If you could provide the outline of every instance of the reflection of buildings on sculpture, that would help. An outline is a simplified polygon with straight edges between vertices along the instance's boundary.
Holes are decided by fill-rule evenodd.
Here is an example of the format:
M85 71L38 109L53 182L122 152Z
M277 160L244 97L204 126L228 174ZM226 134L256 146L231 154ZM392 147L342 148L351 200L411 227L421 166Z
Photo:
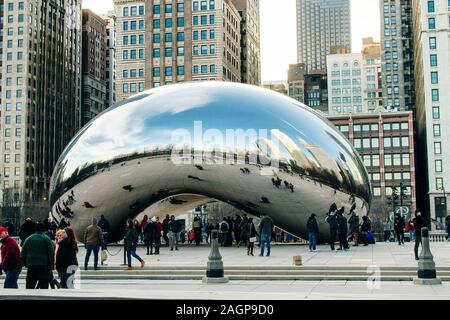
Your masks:
M371 179L374 197L388 197L392 195L392 187L396 186L399 190L400 181L405 184L407 198L403 200L403 205L410 207L410 212L414 212L416 208L416 191L414 155L413 120L411 111L406 112L387 112L328 116L327 119L334 123L338 128L354 146L361 156Z

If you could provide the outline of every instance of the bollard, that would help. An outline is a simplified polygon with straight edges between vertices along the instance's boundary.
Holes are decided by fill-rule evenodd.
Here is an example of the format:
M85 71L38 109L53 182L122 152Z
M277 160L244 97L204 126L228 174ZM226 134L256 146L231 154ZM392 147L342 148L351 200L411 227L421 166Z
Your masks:
M414 284L427 285L441 284L442 283L440 279L436 277L436 270L435 265L431 251L430 252L429 233L428 228L425 227L421 229L422 241L422 250L419 256L418 267L418 277L414 279Z
M222 257L219 252L218 237L218 230L211 230L211 251L208 257L206 276L202 280L203 283L226 283L230 280L224 276L224 271Z

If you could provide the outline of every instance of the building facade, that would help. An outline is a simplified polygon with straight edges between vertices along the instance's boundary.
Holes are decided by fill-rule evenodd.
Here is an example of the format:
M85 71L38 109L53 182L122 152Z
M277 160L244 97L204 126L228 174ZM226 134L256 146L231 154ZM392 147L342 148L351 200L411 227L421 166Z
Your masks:
M307 71L322 69L326 68L326 56L330 54L332 46L344 46L348 47L348 51L351 52L351 31L350 4L350 0L296 0L297 26L297 63L305 63Z
M82 68L83 76L82 85L83 89L82 102L82 125L86 124L92 119L102 112L106 107L107 95L106 72L106 52L107 36L106 29L107 23L99 16L88 9L82 9Z
M450 123L450 113L448 109L450 101L450 4L447 0L436 0L432 1L418 0L412 0L413 9L414 59L414 67L416 78L415 86L416 98L416 109L418 153L420 184L424 188L420 191L425 201L421 207L428 212L432 218L442 222L448 214L448 203L450 187L450 155L449 151Z
M169 0L157 0L150 2L126 0L114 0L116 19L116 100L119 102L138 92L163 85L186 81L207 80L217 80L241 82L245 76L244 82L258 82L260 64L259 33L259 5L257 0L240 1L236 0L179 1L175 3ZM245 28L245 42L242 36ZM241 17L245 17L245 23ZM245 56L246 60L241 59Z
M328 84L329 91L328 100L328 108L329 114L349 113L350 112L358 113L363 112L369 112L364 104L364 90L366 87L366 77L364 76L363 57L361 53L352 53L350 54L343 54L327 55L327 62Z
M261 85L261 63L260 40L260 18L259 11L260 13L259 0L233 0L233 3L240 14L241 24L240 28L241 34L241 82L258 86Z
M397 188L397 191L400 195L400 183L403 181L405 197L400 204L400 198L396 204L396 211L399 205L404 206L409 214L413 213L416 209L416 182L414 149L413 116L411 111L393 112L363 113L344 115L331 115L327 117L344 135L355 147L360 154L371 179L373 196L386 203L388 198L392 196L393 188ZM389 211L393 211L390 206Z
M311 71L305 75L304 93L305 99L304 103L315 110L319 110L323 112L328 112L328 80L327 73L325 69Z
M3 53L2 57L3 75L1 81L1 103L0 168L1 174L0 189L2 205L14 203L18 207L30 202L38 203L47 201L50 179L55 165L64 148L79 129L81 124L81 1L75 0L48 3L44 1L30 0L26 1L11 1L3 6Z
M393 109L398 110L413 110L415 103L415 94L413 52L412 19L412 9L411 0L380 0L382 67L381 85L382 84L383 107L389 110Z
M110 12L100 17L107 23L106 30L106 36L107 34L106 43L106 97L105 108L109 108L111 106L115 104L116 98L116 92L115 94L116 86L115 82L116 80L116 42L115 29L116 25L115 20L116 20L114 12Z
M381 80L381 50L380 43L374 42L372 38L363 38L362 56L363 58L363 72L365 79L366 85L364 89L364 105L363 109L373 112L383 107Z
M306 74L305 64L301 63L296 64L290 64L288 71L288 96L300 102L305 103L305 72Z

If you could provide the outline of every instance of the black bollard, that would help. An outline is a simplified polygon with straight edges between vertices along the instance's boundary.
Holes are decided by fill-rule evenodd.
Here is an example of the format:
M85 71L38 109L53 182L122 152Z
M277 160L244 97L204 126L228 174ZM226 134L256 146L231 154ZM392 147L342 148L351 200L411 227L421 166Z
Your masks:
M415 284L427 285L442 284L441 280L436 276L436 270L435 265L431 251L430 252L429 233L428 228L425 227L421 229L422 241L422 250L419 256L418 267L418 277L413 279Z
M219 252L218 237L218 230L211 230L211 250L210 254L208 258L206 276L202 278L203 283L226 283L230 280L224 276L224 271L222 257Z

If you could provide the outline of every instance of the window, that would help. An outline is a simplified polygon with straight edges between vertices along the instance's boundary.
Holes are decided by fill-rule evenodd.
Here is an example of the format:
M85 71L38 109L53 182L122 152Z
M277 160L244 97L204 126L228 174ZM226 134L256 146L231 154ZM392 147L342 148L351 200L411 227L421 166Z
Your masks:
M129 71L127 70L123 70L123 78L128 78L129 76Z
M21 135L21 128L16 128L15 135L16 137L20 137Z
M124 21L123 24L123 30L126 31L129 29L129 25L128 21Z
M142 35L139 35L139 44L144 44L144 35L140 34Z
M438 172L442 172L442 160L435 160L435 171Z
M432 49L437 49L437 45L436 38L434 37L430 37L429 40L429 48Z
M441 154L441 142L434 142L434 153L437 154Z
M134 20L130 22L130 29L133 30L137 30L137 21Z
M145 29L145 20L139 20L139 29L141 30Z
M172 33L166 33L165 36L165 42L172 42Z
M177 69L177 74L179 75L183 75L185 74L185 70L184 66L178 66Z
M165 75L168 76L172 76L172 67L165 67Z
M211 45L210 46L210 54L215 54L215 45L213 44Z
M373 196L376 197L381 196L381 188L379 187L374 187L373 190Z
M437 67L438 63L437 59L437 55L436 54L432 54L431 56L430 54L430 63L431 67Z
M201 23L202 25L206 25L207 23L207 16L206 15L202 15L201 18Z
M144 83L140 82L139 85L139 89L138 90L139 92L143 92L145 88L144 87Z
M160 67L154 67L153 70L153 76L155 77L159 77L160 75Z
M428 12L430 13L435 12L435 6L434 1L428 1Z
M129 8L128 7L124 7L123 10L123 16L129 16Z
M194 55L199 55L199 48L196 44L194 47L193 45L193 55L196 56Z
M440 119L440 108L438 107L433 107L432 109L433 119Z
M160 38L161 40L160 34L153 34L153 43L160 43Z
M165 7L165 13L172 13L172 4L166 4Z
M209 23L212 24L216 23L215 22L215 15L210 15L209 19Z
M184 12L184 3L178 3L177 6L177 12Z
M128 93L129 91L129 87L127 83L126 83L124 84L123 85L123 93Z
M431 83L433 84L437 84L438 82L438 72L431 72Z
M193 34L193 40L199 40L199 32L198 31L194 31Z
M160 29L160 19L154 19L153 22L153 28L156 29Z
M130 50L130 59L132 60L136 60L137 56L136 54L136 50Z
M193 11L198 11L199 9L199 2L198 1L194 1L193 4Z
M167 28L171 28L172 26L172 18L168 18L166 19L165 20L165 27Z
M199 72L199 68L197 65L193 67L193 72L194 74L198 74Z
M208 69L208 66L206 65L202 65L201 68L201 72L202 74L207 73Z
M136 35L132 35L130 38L131 41L129 42L134 45L136 44L137 37L136 36Z
M128 41L129 37L128 36L124 36L123 39L123 45L128 45Z
M143 6L139 6L139 15L141 16L145 15L145 7Z
M439 89L432 89L432 101L436 102L439 101Z
M177 41L184 41L184 32L178 32L177 35Z
M434 29L436 28L435 19L436 18L428 18L428 25L429 29Z
M210 0L209 5L210 3L210 10L214 10L215 8L215 0Z
M215 73L216 71L215 65L210 65L210 73Z
M160 56L160 50L159 48L155 48L154 50L153 48L153 57L155 58L159 58Z
M435 124L434 126L433 124L433 133L434 137L440 137L441 135L441 129L439 124Z
M172 55L173 51L171 47L167 47L166 49L165 47L165 57L172 57Z
M139 49L139 59L144 59L145 57L145 53L144 49Z
M207 45L202 45L201 48L201 55L207 55Z
M436 178L436 190L443 190L443 178Z
M178 47L177 50L177 56L184 56L184 47Z
M154 5L153 8L153 14L160 14L160 5Z
M145 76L145 72L144 69L139 69L139 77L143 78Z
M136 16L137 14L137 7L136 6L132 6L131 9L131 16Z
M184 25L184 19L183 17L179 17L178 19L177 17L177 26L179 27L183 27Z
M193 16L193 25L198 25L199 23L198 16Z

